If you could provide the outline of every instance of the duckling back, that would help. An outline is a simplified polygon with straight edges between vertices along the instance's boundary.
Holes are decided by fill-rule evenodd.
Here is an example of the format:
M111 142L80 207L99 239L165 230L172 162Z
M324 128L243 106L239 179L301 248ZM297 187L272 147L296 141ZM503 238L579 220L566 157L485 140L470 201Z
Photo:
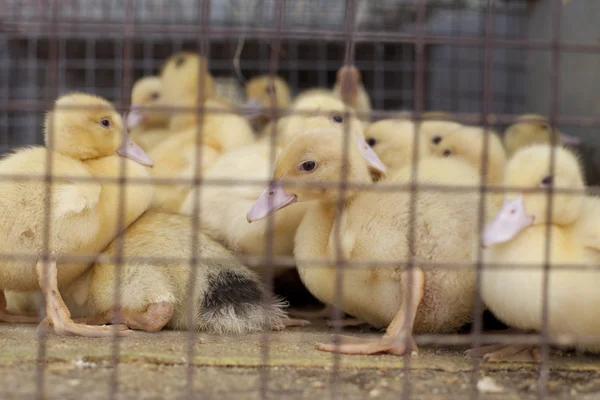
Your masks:
M122 266L122 307L132 310L145 311L149 304L167 301L175 304L174 314L167 326L174 329L187 329L187 298L190 269L192 227L190 218L182 215L156 212L148 212L128 228L124 236L124 256L129 257L151 257L161 261L131 260ZM199 232L197 244L198 260L194 293L195 329L221 334L236 334L280 327L285 316L280 302L273 298L264 303L264 290L258 278L235 258L232 253L203 232ZM116 272L115 264L96 264L91 271L90 300L93 310L99 314L113 307ZM105 251L105 255L114 255L117 244L113 243Z

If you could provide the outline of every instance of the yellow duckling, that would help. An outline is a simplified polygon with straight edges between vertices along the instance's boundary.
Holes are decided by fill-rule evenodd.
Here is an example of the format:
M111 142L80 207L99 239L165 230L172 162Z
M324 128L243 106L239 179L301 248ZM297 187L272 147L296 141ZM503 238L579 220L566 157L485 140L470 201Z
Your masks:
M494 220L486 226L482 237L485 264L482 272L481 291L483 300L494 314L505 323L515 328L525 330L540 330L542 326L542 309L543 305L542 286L546 247L550 249L548 262L550 266L548 293L548 330L551 335L572 335L576 337L600 335L600 324L594 310L600 304L599 277L597 271L576 269L583 266L596 265L600 262L600 242L597 234L600 209L598 199L586 196L581 168L576 157L569 150L555 146L554 174L550 170L551 146L539 143L517 151L507 165L503 184L515 190L506 194L504 204ZM494 345L473 350L472 355L484 355L489 361L498 361L525 350L532 350L531 346L504 346ZM553 193L551 215L548 221L547 191L552 185L557 192ZM596 344L581 344L581 348L596 352L600 351L600 338ZM539 360L539 353L533 348L534 359ZM572 192L558 192L559 190L572 190ZM542 188L541 192L530 192Z
M247 102L244 107L248 116L256 125L256 130L261 131L271 119L266 115L267 110L273 107L278 110L285 110L291 105L291 89L285 80L278 76L262 75L250 79L246 84L246 88Z
M160 76L162 80L165 100L170 105L180 105L180 98L192 98L197 99L201 88L204 100L216 96L215 80L209 72L206 58L194 53L188 52L180 52L171 56L164 64Z
M129 182L125 194L125 204L120 204L121 190L118 182L101 182L95 178L120 178L123 159L116 154L130 158L126 162L126 179L149 179L149 171L142 165L152 165L151 159L125 135L122 119L109 102L93 95L74 93L60 97L56 102L53 110L47 114L45 125L45 137L48 148L34 147L19 150L0 161L0 175L21 175L36 176L38 180L3 180L1 184L3 194L0 199L0 251L7 254L26 254L38 256L46 250L51 254L49 262L33 259L4 260L0 262L0 288L4 290L23 291L42 290L45 299L47 319L53 326L56 333L70 333L91 336L107 336L111 334L107 327L81 325L73 322L58 289L68 285L88 269L91 264L84 261L64 262L55 258L68 255L86 255L101 252L119 232L118 209L124 208L123 226L127 227L149 207L153 190L148 182ZM47 185L43 180L50 166L52 176L62 179L52 184L50 192L49 219L45 219ZM24 322L20 317L3 314L0 318L8 322ZM49 224L48 238L45 233L45 224ZM46 164L51 150L51 165Z
M237 114L220 99L208 98L202 103L205 108L200 118L195 111L181 111L172 116L170 122L170 130L177 133L149 153L155 163L152 173L153 178L162 179L193 179L196 174L196 159L198 155L200 172L216 161L220 155L237 148L251 144L256 140L252 128L245 118ZM163 71L162 79L166 95L172 105L190 108L197 107L198 101L196 90L186 93L179 89L180 82L195 82L199 67L205 64L200 57L194 54L186 54L183 58L183 63L178 66L178 57L168 61ZM173 184L157 182L153 206L159 206L166 211L178 211L189 192L191 185L183 183ZM207 82L211 81L210 75L206 71Z
M412 332L452 332L470 319L475 286L474 271L469 268L422 268L424 263L441 262L454 264L471 262L472 248L464 245L472 240L475 225L473 196L426 191L417 195L415 241L409 246L409 212L411 197L409 192L375 192L367 190L371 182L368 167L377 168L381 160L366 155L360 141L350 140L347 172L348 182L368 186L365 190L351 188L345 193L342 217L337 219L337 208L340 192L336 187L311 187L307 185L339 182L342 165L342 135L329 128L320 128L295 136L279 156L273 177L277 182L262 194L248 214L248 221L254 221L295 203L312 201L295 237L295 255L302 280L312 294L327 304L334 304L336 270L333 264L336 252L335 225L339 224L341 251L343 260L377 263L377 267L353 266L344 270L341 308L346 312L377 327L388 326L386 334L381 340L346 338L339 347L333 344L319 344L316 348L326 351L337 351L348 354L370 354L386 352L398 355L418 350L412 338ZM457 160L429 158L435 165L428 168L423 160L419 182L429 183L444 179L448 170L454 168L463 169L464 185L476 184L476 175L472 167ZM398 262L408 262L414 252L414 269L398 268ZM406 182L404 172L400 171L399 182Z
M524 114L517 119L516 123L508 127L504 133L504 143L509 158L518 150L523 147L533 144L550 144L553 131L551 126L547 118L538 114ZM582 142L579 138L557 132L558 136L556 145L577 145Z
M150 150L163 141L169 136L168 124L169 122L169 113L165 110L159 108L168 106L163 99L162 83L159 77L150 76L139 79L133 86L131 97L131 107L126 121L131 139L146 151Z
M267 241L267 220L252 224L246 222L246 212L263 190L260 186L247 184L229 184L227 185L206 185L199 190L192 190L179 211L185 214L193 214L195 203L199 200L200 220L203 227L233 250L247 255L265 257ZM269 180L271 172L271 144L268 137L254 144L232 151L224 155L205 171L204 178L209 179L236 180ZM284 127L279 134L276 142L275 157L279 154L281 148L295 136L302 134L305 130L320 127L329 127L341 133L345 128L344 113L334 111L346 108L341 101L333 98L328 98L323 101L316 100L312 105L313 110L331 112L331 115L294 115L285 118ZM302 205L281 212L274 216L272 255L280 257L292 257L295 233L306 208ZM356 117L351 117L349 122L351 132L361 138L364 147L369 147L364 143L362 126ZM283 270L275 269L276 274Z
M190 269L192 226L189 216L151 211L141 217L126 230L123 239L123 255L127 258L121 267L121 296L120 303L122 322L130 328L148 331L157 331L165 327L179 330L188 328L187 312ZM220 334L240 334L269 329L281 329L285 326L304 325L303 321L288 320L283 309L284 305L280 300L265 295L263 286L257 276L240 263L232 253L205 233L199 232L196 243L198 260L196 274L194 296L194 329ZM77 309L87 309L94 323L105 323L110 321L115 310L115 287L118 269L113 262L95 264L87 275L82 277L78 291L74 291L73 298L81 299ZM115 241L105 250L104 255L114 256L118 245Z

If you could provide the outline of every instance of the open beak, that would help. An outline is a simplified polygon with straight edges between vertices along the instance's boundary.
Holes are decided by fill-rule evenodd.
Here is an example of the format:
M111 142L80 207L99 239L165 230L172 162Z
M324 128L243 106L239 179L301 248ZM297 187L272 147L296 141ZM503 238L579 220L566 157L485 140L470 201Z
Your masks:
M359 149L360 149L363 156L367 162L368 166L370 170L376 173L385 174L387 168L374 151L362 137L357 135Z
M297 201L297 196L295 195L286 193L281 182L277 182L264 191L247 214L247 221L250 223L264 218L280 209L289 206Z
M136 104L132 104L129 112L126 119L126 125L128 130L132 129L136 127L141 123L143 118L142 113L142 111L140 105Z
M125 135L122 145L116 150L117 154L130 159L142 165L153 167L153 163L152 159L148 156L146 152L129 138L129 137Z
M243 113L247 118L252 119L262 116L265 112L265 108L259 100L255 98L252 98L247 100L247 101L242 107Z
M500 210L493 221L486 226L483 232L482 243L484 247L486 247L506 242L514 238L520 232L534 223L534 217L527 214L525 209L523 195L521 195L513 200L505 200Z

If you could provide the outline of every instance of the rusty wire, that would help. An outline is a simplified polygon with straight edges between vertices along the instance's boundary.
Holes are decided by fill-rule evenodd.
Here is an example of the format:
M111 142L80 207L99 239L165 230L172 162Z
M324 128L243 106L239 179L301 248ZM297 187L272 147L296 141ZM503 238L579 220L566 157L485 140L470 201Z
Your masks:
M191 27L150 23L136 24L133 12L135 1L128 0L125 23L81 21L59 17L57 1L47 2L42 13L51 20L10 21L0 25L0 31L10 36L29 30L30 37L44 37L49 39L49 67L47 71L47 95L43 101L12 99L0 100L0 111L41 111L49 108L58 94L59 64L59 42L63 36L84 30L88 33L110 32L124 42L121 58L121 103L116 109L127 110L131 84L133 80L133 41L144 35L170 35L197 40L198 54L210 58L210 42L213 37L232 38L250 34L255 38L269 40L271 44L268 72L271 77L278 73L283 40L298 39L342 41L346 44L344 65L355 65L355 45L362 42L405 43L414 46L416 55L414 63L414 110L407 115L416 122L414 137L418 135L423 113L427 107L425 96L427 75L426 47L434 45L476 47L484 50L482 113L455 112L457 122L478 123L484 128L481 180L477 187L415 184L419 164L413 164L411 183L369 187L348 181L349 123L344 123L343 164L339 182L311 186L334 187L339 190L339 201L336 208L338 219L343 211L345 192L352 189L379 191L410 191L409 248L414 245L417 213L415 197L420 191L479 192L477 225L480 232L485 222L485 197L490 193L513 190L523 191L523 188L490 187L487 183L489 140L493 123L511 123L516 120L513 114L493 114L494 91L492 85L493 51L497 48L552 51L552 104L549 120L553 129L552 142L556 144L558 124L587 127L600 127L600 118L563 116L559 112L559 93L561 53L600 54L600 44L561 43L561 0L553 0L552 23L552 39L548 41L498 38L494 33L495 1L486 0L484 37L448 37L428 34L425 30L428 0L415 0L417 11L417 34L358 31L355 25L356 0L346 0L346 17L343 31L323 29L284 28L284 10L289 1L274 0L274 27L239 28L214 25L210 20L210 0L197 0L200 6L199 26ZM415 337L418 344L471 345L475 347L488 343L524 343L541 345L542 360L539 377L539 398L547 398L549 345L596 343L597 337L574 337L551 335L548 331L548 287L550 267L550 218L552 211L552 196L556 193L581 193L581 190L551 188L537 190L547 193L547 213L543 292L542 328L538 335L484 335L482 317L483 305L479 294L483 264L482 251L479 245L474 266L477 273L473 315L474 323L471 335L419 335ZM190 272L187 296L189 334L188 338L186 391L189 398L198 396L194 384L194 359L197 334L194 328L194 284L199 263L208 259L198 256L200 221L200 196L196 196L191 217L192 231L192 257L188 259L124 256L122 236L117 237L117 250L113 259L119 272L123 263L137 259L154 262L189 262ZM194 179L153 179L153 183L187 184L199 192L204 185L273 185L275 181L219 179L206 179L201 175L204 112L226 112L201 105L204 95L204 74L199 71L197 107L165 107L172 112L195 112L197 129ZM52 151L48 151L47 168L45 176L3 175L0 180L20 181L41 180L46 182L46 190L43 257L50 257L51 205L51 186L53 182L78 181L77 177L61 177L52 173ZM275 267L294 266L298 260L290 257L276 257L273 253L274 229L273 216L268 216L265 257L239 256L246 265L265 265L264 278L267 294L271 290ZM334 224L336 258L335 305L341 305L344 269L382 267L390 263L362 262L343 259L339 224ZM262 340L259 394L264 398L269 398L270 332L264 332ZM117 217L120 232L124 230L126 184L143 182L126 178L125 163L123 158L120 178L100 178L100 182L120 182L120 205ZM38 399L45 396L46 337L42 334L39 338L36 387ZM110 398L117 398L119 391L119 339L115 328L112 351L112 370L109 389ZM339 386L340 356L334 352L332 359L330 398L340 398ZM411 359L408 351L403 358L404 384L402 398L411 399ZM100 261L104 257L95 253L57 256L58 261ZM473 359L471 398L478 399L480 394L476 386L480 371L479 360ZM274 121L288 114L289 110L279 110L273 93L268 114ZM419 268L462 268L464 264L420 262ZM270 138L271 150L269 157L272 171L276 155L275 145L278 132L275 124ZM540 266L523 264L497 265L486 263L485 268L535 268ZM0 259L37 259L38 255L3 253ZM416 266L412 250L407 260L398 260L394 265L412 269ZM374 110L372 115L375 119L395 117L398 112ZM594 266L553 264L552 269L590 269ZM116 279L115 306L120 304L120 279ZM303 260L318 268L329 263L321 260ZM413 159L418 160L418 140L413 140ZM335 307L334 320L342 319L341 308ZM550 169L554 173L555 153L552 149ZM336 337L342 330L336 323L334 330ZM318 66L321 70L326 64L320 58ZM114 323L119 323L118 312ZM52 139L47 147L52 149Z

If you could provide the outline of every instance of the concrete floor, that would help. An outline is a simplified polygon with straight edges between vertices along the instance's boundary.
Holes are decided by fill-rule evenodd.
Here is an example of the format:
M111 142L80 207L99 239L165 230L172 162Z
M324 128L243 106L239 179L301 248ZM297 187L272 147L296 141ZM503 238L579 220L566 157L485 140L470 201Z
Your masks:
M260 399L266 382L267 398L278 399L330 398L333 393L344 400L363 399L401 399L406 380L402 357L386 356L343 356L339 358L339 371L335 386L332 385L334 362L333 355L314 350L314 343L329 340L331 329L312 327L307 328L293 328L283 332L269 333L270 345L266 354L265 335L260 334L237 337L197 336L194 347L193 380L197 399ZM138 332L119 340L120 362L117 370L119 399L145 399L178 398L188 393L186 384L190 370L187 365L188 333L165 331L153 334ZM96 339L76 337L59 337L52 334L48 337L45 370L45 399L108 399L112 386L111 378L115 372L112 362L113 343L111 339ZM422 347L418 358L412 360L409 378L411 399L467 399L474 393L472 360L463 355L464 348L442 348ZM0 399L34 398L36 391L36 360L38 352L37 338L33 326L0 325ZM600 399L600 358L563 354L552 356L548 390L550 398ZM481 399L537 399L537 367L528 363L513 362L500 364L482 364L477 380L492 378L499 393L490 393L484 384L478 392ZM259 368L268 353L268 368Z

